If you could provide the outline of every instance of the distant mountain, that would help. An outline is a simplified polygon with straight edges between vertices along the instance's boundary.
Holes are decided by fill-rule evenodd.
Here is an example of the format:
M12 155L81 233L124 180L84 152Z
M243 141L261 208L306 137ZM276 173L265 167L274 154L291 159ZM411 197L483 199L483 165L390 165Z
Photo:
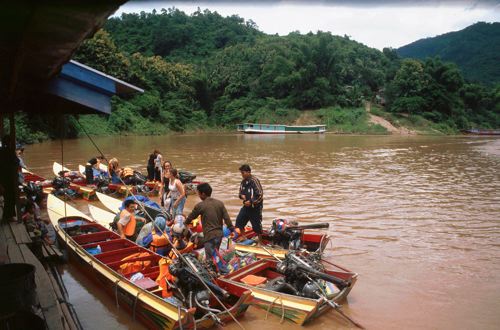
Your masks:
M436 37L423 39L417 41L397 49L398 55L404 58L411 58L424 59L428 57L432 57L439 56L442 60L456 63L461 69L466 79L473 81L491 84L500 83L500 22L490 23L479 22L464 29L459 31L447 33Z

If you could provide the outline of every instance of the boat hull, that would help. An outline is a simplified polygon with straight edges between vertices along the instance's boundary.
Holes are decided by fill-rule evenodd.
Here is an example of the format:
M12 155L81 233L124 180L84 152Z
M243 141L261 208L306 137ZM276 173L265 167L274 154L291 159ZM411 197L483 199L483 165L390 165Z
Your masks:
M230 286L232 291L241 290L251 290L253 297L253 304L257 307L261 308L282 318L297 324L302 325L319 316L324 312L332 307L322 298L318 299L314 299L282 293L259 287L253 286L241 282L237 280L246 275L253 274L264 269L270 265L276 266L276 261L272 260L260 260L218 280ZM328 299L336 303L344 301L352 289L357 279L357 274L351 272L346 269L328 262L322 261L327 267L336 269L328 273L344 279L350 279L351 285L333 294L328 296Z

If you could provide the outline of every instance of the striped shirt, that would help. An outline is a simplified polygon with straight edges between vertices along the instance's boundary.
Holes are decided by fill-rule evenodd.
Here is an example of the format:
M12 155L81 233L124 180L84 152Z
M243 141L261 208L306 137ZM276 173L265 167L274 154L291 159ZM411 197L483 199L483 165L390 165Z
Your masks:
M253 206L258 206L262 205L263 201L263 189L258 178L252 175L247 179L243 179L240 185L239 196L244 195L245 197L245 201L250 200Z

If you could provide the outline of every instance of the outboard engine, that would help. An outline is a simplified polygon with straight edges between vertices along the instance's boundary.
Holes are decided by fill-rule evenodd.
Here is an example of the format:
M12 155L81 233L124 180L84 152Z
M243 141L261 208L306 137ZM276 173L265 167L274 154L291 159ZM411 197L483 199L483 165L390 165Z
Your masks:
M297 222L290 222L284 219L274 219L272 223L272 227L269 231L269 235L271 239L273 245L277 245L283 247L284 249L297 250L302 247L302 243L301 239L302 235L302 230L289 228L289 226L297 226Z
M202 314L209 312L221 312L214 309L209 306L210 300L210 293L200 280L200 277L209 288L222 299L229 297L228 293L217 285L213 283L213 278L207 270L193 254L186 254L183 255L186 262L179 258L169 266L169 273L176 277L175 285L179 294L178 298L182 300L189 308L197 307L197 313L201 309ZM195 273L199 275L198 278Z
M196 175L190 172L184 171L179 171L179 178L180 180L183 184L190 183L196 178Z
M101 174L93 179L94 183L96 186L98 191L103 192L105 192L108 185L109 185L110 181L109 177L106 176Z
M71 183L70 179L60 176L59 177L55 177L52 182L52 187L53 185L54 190L53 194L57 196L67 196L72 198L77 196L77 192L69 188Z
M26 196L28 199L33 201L42 200L43 196L43 191L42 186L37 184L33 182L29 182L23 186L23 191L25 192Z
M284 260L277 265L276 270L285 276L276 278L269 282L266 287L271 290L315 299L324 296L325 281L332 283L340 289L342 289L350 285L350 282L344 280L331 275L325 272L325 269L318 257L312 254L304 255L297 252L289 252L286 256Z

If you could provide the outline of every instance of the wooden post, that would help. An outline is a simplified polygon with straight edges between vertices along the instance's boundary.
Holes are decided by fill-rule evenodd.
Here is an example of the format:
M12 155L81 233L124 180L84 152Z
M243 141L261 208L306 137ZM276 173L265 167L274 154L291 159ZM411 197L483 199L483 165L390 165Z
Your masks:
M19 174L16 172L20 169L16 169L15 175L13 177L11 181L14 187L14 196L16 213L16 217L18 222L22 222L21 207L20 201L19 184ZM9 109L12 110L9 114L9 126L11 139L10 141L11 145L10 149L16 151L16 137L15 116L14 109ZM16 156L17 158L17 153Z
M4 117L2 112L0 112L0 137L1 139L4 135Z

